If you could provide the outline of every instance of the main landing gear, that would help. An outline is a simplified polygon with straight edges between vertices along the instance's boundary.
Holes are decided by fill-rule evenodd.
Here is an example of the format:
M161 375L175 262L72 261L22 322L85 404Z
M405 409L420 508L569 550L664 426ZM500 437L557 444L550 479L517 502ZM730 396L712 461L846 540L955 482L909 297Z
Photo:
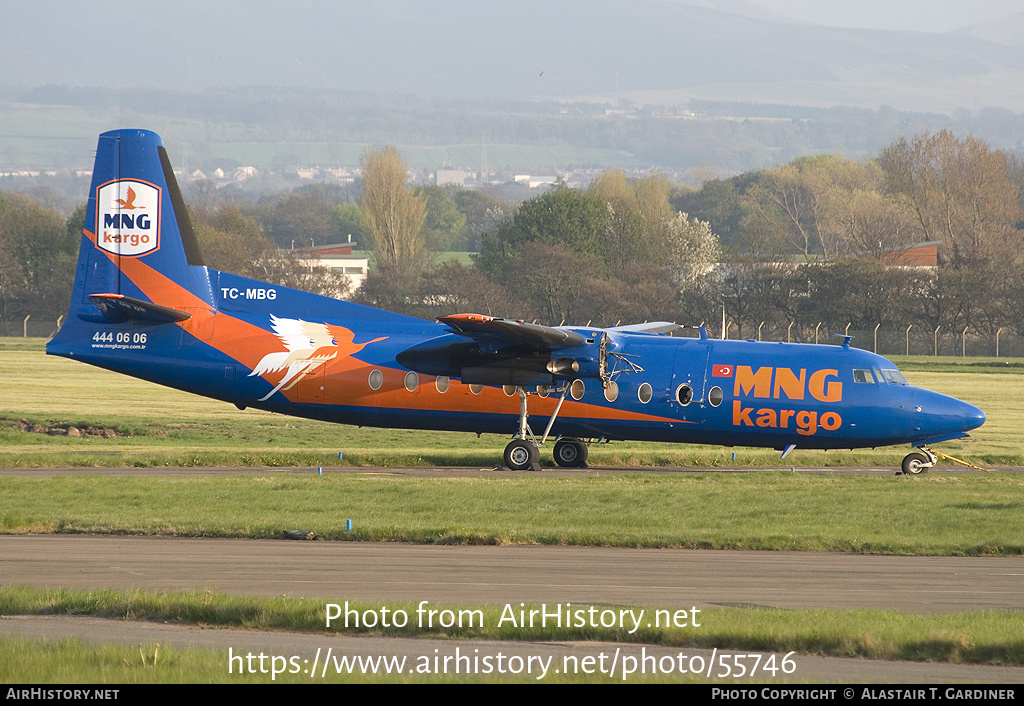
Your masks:
M564 467L586 467L586 463L588 455L588 446L582 441L575 439L563 438L556 441L554 448L554 459L557 465Z
M521 385L517 390L520 398L519 429L514 439L506 446L503 458L505 466L511 470L522 471L540 471L539 449L546 440L567 393L568 385L564 388L542 438L538 444L528 424L527 402L528 394ZM563 438L556 441L554 448L554 460L560 467L585 467L588 454L588 448L585 442L575 439Z
M540 471L539 456L539 448L533 441L524 439L515 439L506 446L504 453L504 463L507 468L516 471L524 471L529 470Z

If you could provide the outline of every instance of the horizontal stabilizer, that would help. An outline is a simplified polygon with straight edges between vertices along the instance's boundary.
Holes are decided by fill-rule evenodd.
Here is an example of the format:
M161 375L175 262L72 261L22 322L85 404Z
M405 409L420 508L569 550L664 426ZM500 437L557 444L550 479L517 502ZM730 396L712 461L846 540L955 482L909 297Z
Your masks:
M494 318L477 314L458 314L441 317L437 320L446 324L457 333L481 342L492 339L505 339L510 344L521 344L548 349L559 349L580 346L586 342L584 338L575 332L566 329L526 323L518 320ZM498 344L497 348L504 347Z
M90 300L107 320L113 323L120 322L130 319L158 323L170 323L183 321L191 318L191 314L175 309L115 293L89 294Z

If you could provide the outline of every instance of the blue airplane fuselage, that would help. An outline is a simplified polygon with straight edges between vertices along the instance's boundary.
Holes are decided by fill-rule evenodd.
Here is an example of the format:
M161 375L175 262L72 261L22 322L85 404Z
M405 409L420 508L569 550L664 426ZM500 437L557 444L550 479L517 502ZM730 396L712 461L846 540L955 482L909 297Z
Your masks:
M814 345L709 339L702 329L697 337L662 335L657 327L545 327L465 313L430 322L211 270L202 264L160 138L148 131L122 130L101 135L69 316L46 351L244 407L354 425L512 434L525 420L545 424L554 415L552 435L580 439L613 439L812 449L853 448L906 444L918 446L960 437L985 422L982 410L951 397L909 385L889 360L848 345Z

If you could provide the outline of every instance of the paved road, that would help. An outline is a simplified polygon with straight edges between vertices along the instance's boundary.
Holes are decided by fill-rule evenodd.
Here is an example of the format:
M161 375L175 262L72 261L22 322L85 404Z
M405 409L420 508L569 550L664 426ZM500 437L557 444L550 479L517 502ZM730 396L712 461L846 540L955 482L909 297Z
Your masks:
M15 616L0 618L0 635L15 635L54 640L73 636L91 643L120 643L129 645L198 647L222 652L227 672L229 654L239 656L265 654L267 670L272 656L297 657L303 668L326 661L323 655L329 647L336 656L405 657L407 667L435 664L434 660L466 655L481 660L488 657L495 671L484 677L497 682L502 678L497 671L499 654L504 656L506 669L527 679L550 680L568 664L584 666L584 658L591 658L591 681L621 683L637 678L629 673L624 679L622 665L613 674L607 667L614 663L617 650L619 666L632 657L634 665L644 664L676 669L681 662L689 671L704 668L720 655L753 654L746 650L686 648L599 642L546 642L468 641L311 635L297 633L198 628L188 626L108 620L87 617ZM943 663L895 662L790 654L792 673L759 671L756 681L769 684L793 681L805 683L1024 684L1024 668ZM760 664L782 665L784 654L760 653L752 652L760 656ZM541 673L537 660L549 660L546 674ZM753 658L743 657L740 662L748 669L755 663ZM721 663L715 660L713 674L725 673ZM749 685L750 679L739 679L735 685ZM246 664L236 658L235 669ZM513 655L521 658L519 663L510 659ZM337 662L331 659L329 673ZM521 667L533 666L529 673ZM597 673L600 664L607 668ZM310 676L312 684L320 679ZM449 669L457 663L451 659Z
M834 608L875 608L927 613L979 609L1024 610L1024 558L889 557L797 552L736 552L540 546L480 547L258 540L185 539L158 537L28 535L0 537L0 583L85 588L213 589L243 595L294 595L339 602L349 598L381 603L425 600L435 604L571 603L575 605L638 605L653 608L681 608L738 605ZM87 640L132 643L151 642L309 655L326 644L322 636L202 629L93 619L17 617L0 619L0 633L33 636L79 636ZM929 683L1024 683L1024 668L866 661L798 655L797 680ZM566 655L593 656L619 647L594 643L567 644L440 642L330 638L335 649L359 654L420 656L481 649L490 654L552 655L557 663ZM70 473L117 475L232 475L242 473L310 473L310 469L202 469L0 469L0 475L54 475ZM329 468L326 473L379 473L420 477L524 475L484 469L404 468ZM892 468L836 469L795 468L795 473L843 473L891 475ZM637 469L546 470L544 474L581 475L633 472ZM704 469L643 469L655 473L708 472ZM733 468L720 472L755 472L768 469ZM686 650L687 654L710 658L708 651ZM660 656L679 652L651 647Z
M1024 609L1024 558L885 557L801 552L739 552L536 546L478 547L265 540L193 539L70 535L0 536L0 576L4 583L85 588L213 589L237 594L302 596L336 602L357 598L376 603L425 600L433 604L571 603L577 606L639 605L654 608L701 608L701 620L713 620L708 609L723 605L840 608L884 608L920 612L980 609ZM0 619L0 633L38 637L79 636L90 641L173 644L312 658L317 649L332 646L337 654L404 655L414 660L455 652L550 657L559 665L566 655L598 657L622 646L623 654L639 656L640 647L585 643L492 643L358 638L195 628L93 619L20 616ZM944 683L1024 683L1024 668L872 661L797 655L794 678L805 681ZM679 648L647 648L657 658L680 653ZM685 649L686 657L712 658L708 650Z
M768 552L539 546L429 546L381 543L64 535L0 535L0 583L77 588L213 589L240 595L288 595L335 600L355 598L371 601L421 601L456 603L588 603L675 607L747 604L783 607L891 609L912 612L945 612L977 609L1024 610L1024 559L1015 557L897 557L805 552Z

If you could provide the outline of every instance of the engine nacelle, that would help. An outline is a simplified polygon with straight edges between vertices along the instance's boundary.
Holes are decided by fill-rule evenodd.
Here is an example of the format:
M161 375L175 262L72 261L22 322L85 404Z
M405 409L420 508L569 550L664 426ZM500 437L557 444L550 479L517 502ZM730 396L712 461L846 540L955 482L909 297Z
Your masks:
M574 379L578 376L580 365L576 360L566 357L562 357L549 361L546 366L547 371L553 375L561 378Z

